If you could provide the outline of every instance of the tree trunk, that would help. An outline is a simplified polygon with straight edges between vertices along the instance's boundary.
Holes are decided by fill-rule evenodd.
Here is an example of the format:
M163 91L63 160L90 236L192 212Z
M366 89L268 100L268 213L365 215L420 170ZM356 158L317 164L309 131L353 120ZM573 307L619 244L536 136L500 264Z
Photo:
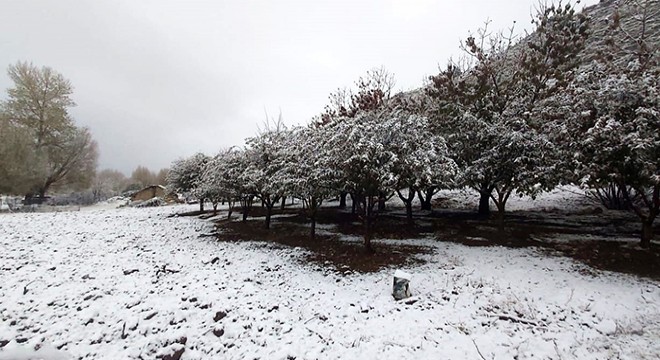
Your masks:
M347 194L346 192L342 192L341 191L340 196L339 208L344 209L346 206L346 200Z
M499 229L500 231L504 231L504 225L505 209L505 205L503 204L499 204L497 205L498 211L498 223Z
M432 203L431 203L433 195L435 191L435 188L431 187L427 189L426 189L423 195L421 190L417 191L420 200L421 210L432 210Z
M312 197L310 203L310 208L309 215L311 222L311 238L313 239L315 238L316 218L317 209L319 205L315 197Z
M504 231L504 220L505 214L506 204L512 191L505 188L504 189L496 188L495 191L495 197L491 192L491 198L495 204L497 208L498 212L498 220L500 231Z
M285 209L286 201L286 196L283 196L281 202L281 210L284 210Z
M643 248L649 248L650 246L651 241L653 238L653 228L652 224L653 222L652 220L642 221L642 229L640 246Z
M272 206L266 206L267 210L266 211L265 228L267 229L270 229L271 215L272 210Z
M43 199L45 198L45 195L49 187L49 185L47 185L39 189L39 195L40 203L43 203Z
M490 192L487 191L487 189L483 189L481 190L480 191L480 197L478 213L480 216L487 217L490 215L490 210L489 206L490 198Z
M426 193L425 204L426 210L432 210L432 198L436 191L436 187L430 187L426 189Z
M314 216L311 220L311 238L314 239L315 239L315 236L316 220Z
M371 232L369 228L369 225L366 225L367 228L364 236L365 246L366 251L370 254L376 253L372 246L371 243Z
M413 223L412 203L411 201L409 202L405 202L406 212L408 223L412 225Z
M644 189L639 189L635 188L637 194L641 196L644 203L648 208L649 213L645 215L641 208L635 205L634 198L630 193L628 187L624 184L619 184L620 189L628 206L629 206L642 221L642 228L640 246L643 248L649 248L653 237L653 223L655 219L660 213L660 185L654 185L650 199L644 195Z
M364 240L365 248L368 253L373 253L375 252L371 244L371 240L372 236L371 231L371 221L370 216L365 216Z
M378 199L378 211L380 212L385 211L386 207L386 194L382 192L379 192Z
M314 239L315 239L315 235L316 221L316 217L317 216L313 215L311 217L311 238Z
M372 233L372 229L373 205L373 196L366 196L364 203L364 228L365 226L364 233L364 240L365 248L368 253L373 253L375 252L371 244Z
M352 202L352 215L355 215L356 213L356 208L357 204L356 197L352 192L350 195Z
M241 205L243 213L242 216L242 221L246 222L249 214L249 212L252 206L252 200L254 199L249 198L245 198L247 199L241 200Z
M228 214L227 219L229 220L231 219L232 211L233 213L233 208L231 202L228 202Z
M199 199L200 210L198 211L203 212L204 210L204 199Z
M217 215L217 211L218 203L216 202L214 202L212 203L213 207L213 214L214 216Z
M408 194L405 198L402 193L398 190L397 189L397 193L401 200L404 202L406 210L407 219L409 224L412 225L414 224L413 219L412 206L412 202L414 199L416 191L415 192L414 188L410 187L408 190Z

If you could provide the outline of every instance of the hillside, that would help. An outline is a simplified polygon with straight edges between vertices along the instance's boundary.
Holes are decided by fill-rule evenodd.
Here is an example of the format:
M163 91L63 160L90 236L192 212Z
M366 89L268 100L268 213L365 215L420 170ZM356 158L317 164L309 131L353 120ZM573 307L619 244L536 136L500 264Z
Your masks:
M634 51L638 46L633 39L643 36L648 47L654 52L654 56L658 57L658 48L660 44L660 0L628 0L624 1L608 0L603 0L598 4L585 8L584 12L589 19L590 33L585 50L581 53L582 61L586 62L594 58L603 47L609 36L614 38L616 43L625 44L625 46L617 56L621 56L626 52ZM612 31L611 25L614 20L614 15L617 10L622 31ZM642 21L645 16L647 22Z

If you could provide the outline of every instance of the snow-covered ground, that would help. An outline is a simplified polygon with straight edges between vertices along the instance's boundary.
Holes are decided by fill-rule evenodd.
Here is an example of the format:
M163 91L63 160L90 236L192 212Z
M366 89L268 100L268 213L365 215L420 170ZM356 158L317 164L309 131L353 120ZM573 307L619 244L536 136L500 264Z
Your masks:
M528 196L519 196L513 193L506 204L506 211L530 210L537 211L572 211L589 209L591 210L595 207L603 207L590 198L585 196L585 190L575 186L567 185L557 187L549 192L542 193L533 199ZM476 209L479 202L479 194L475 189L466 188L457 190L440 190L434 199L444 199L441 204L446 208L471 209ZM491 199L490 206L492 211L498 211Z
M93 209L89 211L0 215L0 346L0 359L78 359L149 359L181 353L181 359L483 359L659 359L660 351L660 283L627 275L580 270L584 267L565 258L544 256L532 249L514 249L495 247L471 247L428 240L415 241L435 248L425 265L403 269L412 274L412 300L396 302L391 295L393 270L343 276L300 261L303 249L276 248L254 243L222 243L201 235L212 231L210 222L190 217L165 217L171 213L194 209L195 205L152 208Z

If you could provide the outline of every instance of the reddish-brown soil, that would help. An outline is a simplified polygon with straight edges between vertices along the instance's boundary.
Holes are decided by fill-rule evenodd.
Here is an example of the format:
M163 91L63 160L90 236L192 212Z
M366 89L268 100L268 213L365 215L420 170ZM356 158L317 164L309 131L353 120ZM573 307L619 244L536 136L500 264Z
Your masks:
M362 236L362 226L352 224L356 219L346 216L341 212L337 212L337 218L344 220L337 229L333 229L333 235L317 228L318 233L312 240L307 220L302 216L297 216L273 219L270 230L266 230L264 222L255 220L245 221L219 221L218 226L218 238L222 241L232 241L251 240L293 247L300 247L310 252L304 261L310 261L343 272L349 271L372 272L388 267L394 267L419 262L413 255L430 252L429 248L421 246L403 245L396 245L380 242L376 239L391 238L386 232L387 225L374 233L373 253L367 251L361 241L347 241L341 239L341 235L353 235ZM320 224L328 223L322 218Z
M517 212L506 217L503 226L497 219L479 219L472 214L465 212L440 212L432 214L436 237L440 240L457 242L470 246L537 247L550 256L567 256L584 263L596 269L628 273L660 280L660 244L652 243L650 249L643 249L638 246L639 226L634 216L623 213L605 218L595 215L565 214L534 212Z
M626 213L612 215L546 212L518 212L507 214L503 223L493 217L483 220L470 211L452 210L437 210L415 214L415 225L409 225L401 209L389 209L377 219L373 234L375 253L366 252L361 240L365 230L359 218L344 209L324 208L317 216L319 234L312 240L309 233L309 220L296 209L283 209L274 209L274 214L287 214L291 216L273 218L270 231L265 229L264 222L256 219L245 222L237 221L218 221L218 240L225 241L253 240L283 246L300 247L310 251L310 255L305 259L341 271L373 272L385 268L420 262L418 255L433 251L427 247L412 245L396 245L382 239L413 239L434 237L439 241L448 241L474 246L537 247L549 256L567 256L597 269L629 273L660 280L660 246L655 241L649 249L641 249L633 239L639 236L638 224L635 218ZM265 210L256 206L250 216L265 216ZM322 230L323 225L331 225L330 230ZM240 211L235 211L235 216L240 216Z

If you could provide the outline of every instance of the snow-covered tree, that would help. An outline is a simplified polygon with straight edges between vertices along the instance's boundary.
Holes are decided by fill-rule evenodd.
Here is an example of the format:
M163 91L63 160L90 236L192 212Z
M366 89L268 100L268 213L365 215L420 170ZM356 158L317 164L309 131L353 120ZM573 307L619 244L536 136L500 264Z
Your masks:
M208 200L211 204L213 209L213 215L217 215L217 208L220 203L226 199L219 182L221 181L221 174L215 171L216 167L220 167L218 156L216 156L209 161L204 168L199 184L198 191L204 199ZM229 205L231 208L231 201Z
M383 67L370 69L354 83L356 89L346 88L340 88L329 95L329 103L326 105L322 114L312 120L312 124L317 127L321 127L330 123L356 117L360 112L374 111L385 108L389 103L395 84L395 79L393 74ZM340 193L340 202L339 207L343 209L346 205L346 197L348 193L342 190ZM385 199L392 195L383 193L379 197L379 208L384 209L385 203ZM353 209L355 212L355 201L353 201ZM356 196L351 194L353 198Z
M552 188L559 179L554 176L557 159L551 155L556 153L544 129L543 112L538 105L544 99L561 91L570 80L578 61L577 55L584 45L587 34L587 19L574 11L570 5L551 5L541 9L533 20L537 31L519 41L512 35L491 35L486 28L479 31L477 36L470 36L465 42L463 48L467 56L462 63L452 63L438 75L432 77L428 93L437 100L433 125L447 141L452 156L461 168L463 184L477 190L481 196L478 213L485 215L489 213L489 198L495 202L501 218L504 213L507 200L513 192L534 196L540 191Z
M610 26L602 36L598 52L591 62L582 67L581 72L567 92L560 97L568 106L569 119L561 124L566 143L567 165L582 184L592 188L606 187L615 184L629 207L642 221L641 246L648 247L653 236L653 222L660 212L660 56L658 39L649 32L660 16L660 6L658 0L641 0L637 1L622 1L610 18Z
M227 201L228 205L228 219L231 218L235 202L241 198L243 194L243 188L240 183L241 159L243 155L241 151L235 148L231 148L220 152L207 163L202 174L200 189L204 196L210 200L214 208L214 214L217 210L217 205L222 201ZM247 208L246 214L250 211Z
M333 165L332 150L328 142L331 137L327 132L328 127L304 127L293 129L289 136L285 138L284 151L280 159L282 163L282 170L279 176L282 185L286 192L302 200L307 214L311 222L311 237L315 238L316 216L319 208L325 200L337 194L339 176L339 172Z
M394 110L382 125L395 138L391 141L392 151L396 156L393 165L393 171L396 175L397 181L395 185L396 192L405 205L408 219L412 223L412 202L418 192L428 194L429 188L431 193L428 198L433 195L434 189L442 188L452 184L457 173L456 163L449 156L445 141L442 137L434 134L426 135L431 133L427 118L404 111Z
M433 147L437 144L444 147L444 140L433 131L427 119L432 112L430 111L433 107L433 99L422 89L405 92L401 92L395 95L388 104L389 108L407 112L425 118L424 122L424 126L417 126L413 127L416 134L409 132L410 136L414 136L415 142L422 148L429 147ZM436 184L428 184L417 189L417 195L419 199L422 210L432 210L432 197L442 188ZM406 194L412 199L413 194Z
M202 175L207 163L210 161L210 157L202 153L198 153L188 158L175 160L171 166L167 176L168 187L171 191L181 193L189 193L196 197L199 201L200 207L200 211L204 211L204 199L202 190L200 186L201 185Z
M359 210L364 226L364 236L365 246L369 252L374 250L371 245L372 227L377 213L374 206L383 192L395 192L398 180L394 167L396 160L394 149L396 139L383 123L389 114L389 110L375 111L359 112L355 118L341 118L326 125L327 133L331 136L327 143L331 152L330 157L334 160L333 167L341 172L341 180L344 190L352 194L354 203L359 206Z
M267 121L263 130L256 136L246 139L246 148L245 153L246 167L241 177L244 182L245 186L252 190L252 194L263 202L266 208L266 214L265 225L267 229L270 228L271 217L273 208L286 193L283 183L284 178L282 174L283 163L281 159L285 152L284 148L285 140L289 133L280 118L280 119L272 124Z
M228 198L234 198L230 204L228 217L231 217L232 208L237 200L241 208L242 216L242 220L246 221L252 208L256 192L254 174L250 165L251 159L245 149L241 149L235 147L223 154L216 166L218 174L215 176L223 176L222 182L228 193Z

